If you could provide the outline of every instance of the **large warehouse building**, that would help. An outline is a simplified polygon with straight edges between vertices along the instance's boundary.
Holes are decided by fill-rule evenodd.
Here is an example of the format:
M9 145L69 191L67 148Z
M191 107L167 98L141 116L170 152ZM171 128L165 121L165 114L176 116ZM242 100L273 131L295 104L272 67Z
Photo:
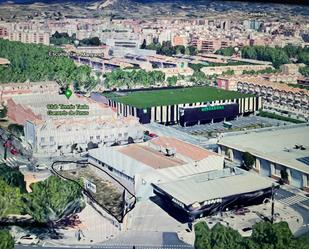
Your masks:
M215 153L170 137L158 137L145 143L131 144L126 146L106 147L89 150L89 162L90 162L105 169L127 185L135 194L140 199L145 199L152 195L152 190L151 183L163 182L169 180L177 179L184 176L201 173L206 171L223 169L223 157Z
M241 206L245 206L262 203L265 198L270 198L272 189L272 182L268 179L262 177L239 169L223 168L223 157L215 153L170 137L159 137L142 144L132 144L124 146L110 147L106 147L95 149L89 151L89 162L103 169L116 178L136 195L138 201L143 200L151 199L175 218L184 221L191 221L197 218Z
M241 163L243 159L243 153L248 152L255 157L255 164L253 167L260 175L270 177L278 180L281 176L281 171L283 170L287 172L289 184L309 192L309 155L308 151L309 147L309 124L302 124L285 127L264 129L259 131L248 131L241 133L238 135L226 135L220 139L218 143L220 148L221 153L231 160L236 162Z
M262 107L261 98L250 95L205 86L203 87L180 88L153 90L140 90L121 92L104 93L105 100L102 101L108 102L110 106L114 107L120 115L126 116L130 115L138 117L141 123L159 122L165 125L179 123L183 126L205 123L216 122L226 120L231 120L240 115L245 115L253 113ZM98 101L98 96L93 97Z

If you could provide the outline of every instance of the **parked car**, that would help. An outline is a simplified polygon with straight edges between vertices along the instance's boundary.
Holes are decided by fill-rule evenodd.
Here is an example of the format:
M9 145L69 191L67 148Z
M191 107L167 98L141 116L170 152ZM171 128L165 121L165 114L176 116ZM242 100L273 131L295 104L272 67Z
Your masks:
M28 234L23 236L22 236L18 239L16 243L18 244L31 245L37 245L39 242L39 240L37 236Z
M154 133L150 133L149 136L149 137L154 138L158 137L158 135Z
M247 208L239 208L241 209L237 209L235 212L236 215L245 215L245 214L250 212L251 211Z
M17 149L13 148L10 150L10 153L13 155L17 155L18 153Z
M41 165L36 165L36 170L40 170L38 171L42 170L45 170L49 168L44 164L39 164Z

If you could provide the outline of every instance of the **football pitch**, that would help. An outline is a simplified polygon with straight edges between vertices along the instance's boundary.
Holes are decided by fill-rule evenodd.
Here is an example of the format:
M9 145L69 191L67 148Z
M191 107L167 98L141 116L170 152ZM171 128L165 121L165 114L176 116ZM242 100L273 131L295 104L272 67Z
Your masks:
M155 90L128 92L119 94L115 93L111 93L103 94L107 97L118 102L138 108L147 108L155 106L164 106L169 105L190 103L203 102L209 102L217 100L223 100L239 98L250 97L253 95L244 94L234 91L230 91L219 89L212 87L204 86L202 87L180 88L173 89Z

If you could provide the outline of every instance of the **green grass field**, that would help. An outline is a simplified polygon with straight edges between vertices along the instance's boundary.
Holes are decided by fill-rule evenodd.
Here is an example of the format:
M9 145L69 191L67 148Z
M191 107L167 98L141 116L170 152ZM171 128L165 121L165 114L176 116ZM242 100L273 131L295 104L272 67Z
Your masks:
M253 95L244 94L233 91L228 91L211 87L206 86L202 87L183 88L175 89L171 89L159 90L136 92L127 92L124 96L120 96L114 93L103 94L107 97L116 101L139 108L146 108L154 106L160 106L189 103L204 102L212 101L217 100L222 100L239 98L244 97L249 97Z

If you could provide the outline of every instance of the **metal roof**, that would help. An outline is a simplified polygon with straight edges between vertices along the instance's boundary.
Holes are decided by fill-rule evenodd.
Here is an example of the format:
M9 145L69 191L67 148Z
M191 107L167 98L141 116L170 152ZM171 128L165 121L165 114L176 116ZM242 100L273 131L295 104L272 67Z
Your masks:
M174 198L186 205L190 205L196 202L202 202L209 200L247 193L271 187L272 185L272 181L268 179L252 173L236 168L233 173L231 168L225 168L227 169L213 171L199 174L174 181L158 184L153 184Z
M298 159L309 155L309 123L306 124L289 126L280 128L276 127L270 129L255 131L248 131L239 135L228 135L223 137L219 140L218 144L244 152L248 152L256 156L278 164L290 167L308 174L309 172L309 167L303 162ZM297 145L302 145L306 150L296 149L295 146Z

